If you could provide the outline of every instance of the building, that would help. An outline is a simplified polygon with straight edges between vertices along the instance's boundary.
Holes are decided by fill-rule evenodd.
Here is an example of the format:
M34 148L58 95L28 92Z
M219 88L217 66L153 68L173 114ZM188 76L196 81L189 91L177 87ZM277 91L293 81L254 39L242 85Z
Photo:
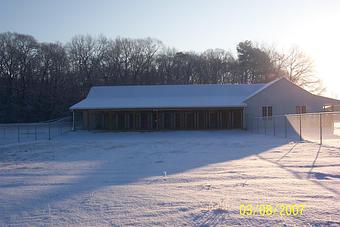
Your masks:
M157 85L135 86L96 86L91 88L87 97L70 108L73 112L75 117L80 119L82 128L93 130L115 130L119 131L138 130L173 130L216 129L247 129L246 119L262 116L267 117L293 113L320 112L327 106L340 105L340 100L314 95L294 84L283 77L266 84L227 84L219 85L215 84L203 85Z

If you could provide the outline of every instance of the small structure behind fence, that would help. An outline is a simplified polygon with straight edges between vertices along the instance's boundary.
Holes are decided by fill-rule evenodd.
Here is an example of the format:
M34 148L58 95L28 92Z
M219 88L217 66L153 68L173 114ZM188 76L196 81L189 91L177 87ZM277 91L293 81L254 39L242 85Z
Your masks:
M247 122L247 126L248 130L254 133L258 133L286 138L294 140L304 140L334 146L340 147L340 112L322 112L318 113L313 113L295 114L281 115L266 117L261 117L249 118Z
M0 124L0 145L3 144L17 143L33 141L42 140L50 140L57 136L61 135L64 133L72 130L72 117L66 117L61 119L46 122L36 123L20 123Z

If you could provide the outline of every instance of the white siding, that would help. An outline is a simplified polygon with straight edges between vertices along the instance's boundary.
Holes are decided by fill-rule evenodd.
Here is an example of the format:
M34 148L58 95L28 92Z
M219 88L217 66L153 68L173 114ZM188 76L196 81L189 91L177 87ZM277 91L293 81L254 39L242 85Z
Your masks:
M323 105L327 104L331 105L340 104L340 101L320 96L314 95L299 87L289 81L285 79L279 80L245 101L247 105L246 112L247 117L255 117L262 116L262 106L273 106L273 115L280 115L285 114L296 113L296 106L301 106L305 105L307 112L318 112L322 110Z

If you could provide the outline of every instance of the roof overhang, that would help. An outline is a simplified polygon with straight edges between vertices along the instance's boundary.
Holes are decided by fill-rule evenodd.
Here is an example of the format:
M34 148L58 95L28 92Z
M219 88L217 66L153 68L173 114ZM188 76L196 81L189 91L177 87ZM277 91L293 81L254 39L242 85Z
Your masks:
M167 105L161 106L99 106L101 107L86 106L86 105L79 107L75 105L71 107L70 108L71 111L92 110L113 110L111 111L118 110L169 110L190 109L218 109L239 108L244 108L248 105L245 103L240 103L242 104L230 105L194 105L172 106L165 106Z
M152 85L130 86L96 86L91 88L86 98L78 103L70 107L70 110L88 110L141 109L163 109L216 108L242 108L246 106L244 101L247 96L266 85L264 84L209 84L207 85Z

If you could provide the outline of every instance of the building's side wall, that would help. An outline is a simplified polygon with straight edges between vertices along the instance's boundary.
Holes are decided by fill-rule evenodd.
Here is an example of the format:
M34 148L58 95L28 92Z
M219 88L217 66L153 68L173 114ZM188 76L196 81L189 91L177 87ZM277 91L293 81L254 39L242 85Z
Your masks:
M325 104L330 105L336 105L340 101L328 99L324 97L313 95L301 88L293 84L286 79L282 79L273 84L247 100L244 102L247 104L246 113L246 118L254 117L258 117L262 116L262 106L272 106L273 110L273 115L279 115L296 113L296 106L306 106L307 112L320 112Z

